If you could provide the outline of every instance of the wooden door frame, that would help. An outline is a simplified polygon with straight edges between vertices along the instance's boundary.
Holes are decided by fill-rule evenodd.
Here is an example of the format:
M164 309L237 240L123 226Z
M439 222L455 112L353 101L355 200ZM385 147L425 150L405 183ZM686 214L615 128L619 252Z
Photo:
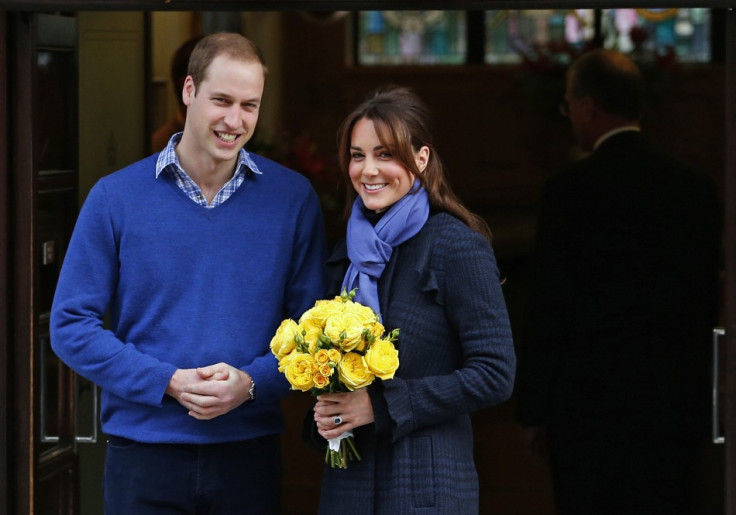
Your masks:
M736 10L732 9L726 12L726 87L726 114L725 134L726 162L724 189L725 214L724 235L729 236L724 238L724 255L727 272L725 282L725 327L726 363L730 365L730 373L726 375L726 400L725 423L726 466L725 475L726 501L726 514L731 515L736 514L736 374L732 373L736 370ZM730 271L729 264L733 267Z
M32 260L33 233L32 226L34 205L35 155L34 123L17 113L34 114L33 101L35 97L34 62L36 51L33 21L36 17L28 13L11 13L8 17L8 34L12 55L7 58L12 67L8 71L8 77L13 86L7 89L15 95L8 99L9 130L5 140L8 144L9 170L9 202L13 215L10 221L10 242L12 251L9 257L13 272L9 282L12 299L8 312L12 314L8 340L12 349L23 349L34 340L35 321L33 303L34 286ZM32 495L34 467L33 397L32 378L34 374L34 365L27 355L22 357L10 352L10 348L5 350L12 361L13 370L10 376L10 392L8 408L13 415L10 425L11 439L6 453L13 476L10 483L12 495L8 500L9 513L33 513ZM23 263L28 266L13 266Z
M10 513L36 513L35 504L44 498L38 496L39 485L62 470L63 458L73 455L72 416L59 412L57 431L60 445L65 444L65 455L56 448L41 457L41 449L39 409L44 409L37 379L48 371L39 368L41 353L38 297L40 281L37 265L40 249L36 243L39 172L39 105L38 50L42 47L56 46L55 33L40 29L38 12L1 12L5 27L7 51L5 65L0 72L7 75L7 88L4 92L7 115L4 125L3 144L0 149L5 155L0 173L4 172L2 194L7 197L8 222L4 230L0 223L0 234L7 243L8 253L2 264L7 288L3 289L6 317L4 317L6 341L0 348L0 356L4 356L0 370L6 383L2 414L6 418L2 466L8 474L4 483L0 507ZM62 490L67 495L63 513L71 513L75 505L74 493ZM67 399L72 398L73 386L69 381L57 381L59 390L63 389ZM64 401L63 405L73 411L75 403ZM40 42L39 33L52 41Z
M6 509L8 505L8 452L10 439L8 433L9 410L8 355L9 327L7 317L9 302L8 268L10 243L9 238L9 225L8 221L10 216L8 158L6 145L0 144L0 192L0 227L0 248L5 249L4 254L0 260L0 413L0 509ZM8 59L7 42L7 37L0 37L0 105L8 105L7 96ZM7 116L2 116L0 120L0 142L7 141ZM8 27L7 16L6 12L0 11L0 34L6 35Z

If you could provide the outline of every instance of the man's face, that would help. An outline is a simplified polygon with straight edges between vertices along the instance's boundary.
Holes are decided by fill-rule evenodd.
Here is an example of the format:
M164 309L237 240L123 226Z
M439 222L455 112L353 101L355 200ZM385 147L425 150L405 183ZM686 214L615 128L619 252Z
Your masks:
M183 90L183 101L188 106L185 131L182 143L186 142L202 158L209 158L215 163L235 161L240 150L251 137L255 129L258 118L264 86L264 72L261 63L236 60L224 55L220 55L214 59L208 68L204 79L196 90L191 77L187 77Z

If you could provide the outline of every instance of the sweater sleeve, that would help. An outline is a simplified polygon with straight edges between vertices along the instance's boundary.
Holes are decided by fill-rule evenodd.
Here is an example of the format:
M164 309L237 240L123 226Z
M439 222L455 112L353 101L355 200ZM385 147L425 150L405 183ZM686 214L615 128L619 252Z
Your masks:
M512 391L515 372L515 356L509 321L494 255L490 246L479 234L467 232L461 235L452 231L437 238L438 254L444 256L436 269L427 270L428 279L422 289L434 291L438 302L444 306L445 315L460 347L461 363L457 369L443 375L407 378L397 377L382 383L383 394L391 421L392 437L394 441L419 428L435 425L473 411L500 403L508 399ZM377 421L377 431L386 424ZM427 355L426 360L438 359Z
M80 213L64 259L52 306L50 327L52 348L59 358L78 373L111 393L131 401L154 406L161 405L169 381L177 367L140 352L133 343L120 341L111 331L104 328L103 321L108 305L118 284L118 245L103 179L92 188Z

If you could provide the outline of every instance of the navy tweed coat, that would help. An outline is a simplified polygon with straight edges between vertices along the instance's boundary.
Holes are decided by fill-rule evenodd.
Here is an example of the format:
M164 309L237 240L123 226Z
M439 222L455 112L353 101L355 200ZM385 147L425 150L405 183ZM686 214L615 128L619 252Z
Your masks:
M432 214L419 234L396 248L379 282L379 292L384 326L388 329L401 328L398 344L400 365L394 379L374 382L369 388L376 422L354 430L356 445L363 461L351 461L347 470L325 468L320 501L320 514L380 515L421 514L472 514L478 512L478 481L473 459L473 436L469 412L504 402L511 395L515 372L515 356L508 316L492 248L483 237L449 214ZM337 247L327 264L334 293L338 291L348 264L345 243Z

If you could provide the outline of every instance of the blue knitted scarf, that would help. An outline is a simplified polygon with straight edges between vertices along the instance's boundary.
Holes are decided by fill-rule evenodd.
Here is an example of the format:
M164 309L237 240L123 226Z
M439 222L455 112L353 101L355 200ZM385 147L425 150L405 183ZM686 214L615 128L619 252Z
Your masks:
M370 307L380 315L380 307L378 295L378 282L392 254L394 248L418 233L428 219L429 213L429 205L428 194L417 180L411 191L394 204L374 226L366 217L361 197L355 199L347 227L347 248L350 264L342 285L348 292L357 287L355 301Z

